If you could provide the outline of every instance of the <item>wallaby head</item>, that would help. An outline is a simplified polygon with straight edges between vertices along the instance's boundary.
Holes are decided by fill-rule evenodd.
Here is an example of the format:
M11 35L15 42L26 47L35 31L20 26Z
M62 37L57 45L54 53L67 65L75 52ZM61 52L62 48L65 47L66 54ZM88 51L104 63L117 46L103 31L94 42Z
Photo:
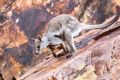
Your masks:
M44 49L48 46L48 40L46 36L42 37L42 39L39 35L37 39L34 39L35 45L35 52L37 55L42 53Z

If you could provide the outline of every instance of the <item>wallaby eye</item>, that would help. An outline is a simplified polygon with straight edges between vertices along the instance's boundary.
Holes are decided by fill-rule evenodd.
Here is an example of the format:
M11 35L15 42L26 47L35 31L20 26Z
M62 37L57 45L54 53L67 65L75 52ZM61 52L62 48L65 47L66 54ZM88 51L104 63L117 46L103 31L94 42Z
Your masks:
M41 46L37 46L38 50L40 47Z

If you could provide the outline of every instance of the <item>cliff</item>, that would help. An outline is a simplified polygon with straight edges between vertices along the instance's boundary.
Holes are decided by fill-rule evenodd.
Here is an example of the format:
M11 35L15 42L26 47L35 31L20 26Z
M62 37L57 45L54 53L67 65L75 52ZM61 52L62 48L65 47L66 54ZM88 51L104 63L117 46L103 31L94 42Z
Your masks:
M75 54L71 57L67 59L63 56L58 58L54 58L49 50L50 49L46 49L46 53L41 54L43 55L36 56L34 53L34 40L33 42L31 38L35 38L39 35L43 34L46 28L47 23L54 17L61 14L69 14L74 16L81 22L89 24L98 24L104 22L105 20L110 21L106 18L108 18L112 16L116 13L115 8L116 5L120 5L120 1L118 0L0 0L0 80L13 80L17 79L18 80L98 80L102 79L109 80L118 80L120 75L119 60L120 46L120 27L119 29L120 24L120 20L119 20L114 24L103 30L97 29L83 32L83 35L79 36L80 37L75 38L75 42L77 49L77 53ZM57 49L57 51L61 51L63 49Z

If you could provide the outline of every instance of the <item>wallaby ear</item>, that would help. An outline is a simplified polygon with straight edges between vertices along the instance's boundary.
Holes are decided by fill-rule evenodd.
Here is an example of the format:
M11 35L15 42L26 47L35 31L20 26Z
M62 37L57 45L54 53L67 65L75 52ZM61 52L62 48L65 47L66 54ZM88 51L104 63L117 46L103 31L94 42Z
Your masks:
M31 40L36 41L38 39L32 38L31 39Z
M39 36L41 35L37 36L37 37L41 42L41 36Z

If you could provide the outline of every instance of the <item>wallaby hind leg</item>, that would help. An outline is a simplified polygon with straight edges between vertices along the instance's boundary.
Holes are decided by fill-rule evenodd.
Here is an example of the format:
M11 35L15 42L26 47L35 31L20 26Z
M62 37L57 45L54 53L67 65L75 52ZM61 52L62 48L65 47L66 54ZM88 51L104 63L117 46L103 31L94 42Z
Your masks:
M64 33L66 43L70 46L71 50L71 52L76 52L76 48L74 42L72 34L70 31L71 30L66 30Z
M60 35L56 35L53 37L56 37L60 39L62 39L63 42L61 44L65 52L69 52L71 50L70 46L66 43L64 35L64 33Z

